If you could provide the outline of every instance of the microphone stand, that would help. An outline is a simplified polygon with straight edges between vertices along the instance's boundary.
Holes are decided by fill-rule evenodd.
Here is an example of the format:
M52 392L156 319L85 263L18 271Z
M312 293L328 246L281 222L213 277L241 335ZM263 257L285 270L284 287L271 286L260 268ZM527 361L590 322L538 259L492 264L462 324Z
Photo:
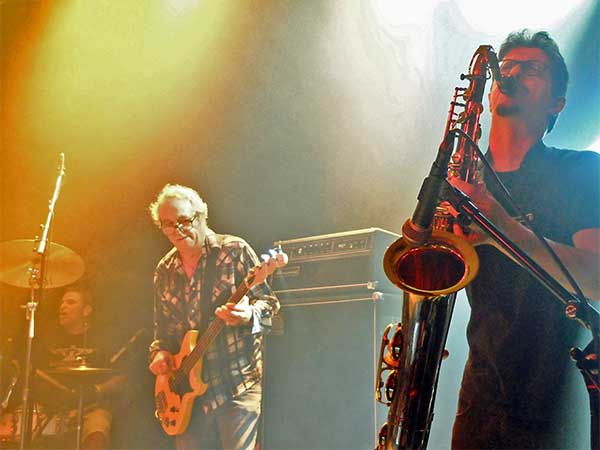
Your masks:
M565 305L565 315L570 319L575 320L591 332L592 340L583 352L578 348L571 349L571 356L582 375L589 395L591 420L590 424L591 432L591 449L600 450L600 314L585 298L581 298L568 291L484 216L468 196L458 189L445 182L443 198L451 204L459 213L459 222L466 224L474 222L489 236L505 250L519 265L525 269L558 299Z
M28 322L27 330L26 356L22 400L22 408L23 414L20 426L20 444L19 449L22 450L29 448L31 444L32 430L32 407L30 395L31 387L31 368L33 345L33 340L35 336L35 313L38 305L43 299L46 270L48 238L51 227L54 214L55 205L59 195L65 171L64 160L64 153L60 153L60 157L59 174L56 181L53 196L49 203L49 209L45 224L42 227L42 235L38 243L37 247L34 251L39 257L39 267L30 268L30 299L25 306L26 314L26 318Z

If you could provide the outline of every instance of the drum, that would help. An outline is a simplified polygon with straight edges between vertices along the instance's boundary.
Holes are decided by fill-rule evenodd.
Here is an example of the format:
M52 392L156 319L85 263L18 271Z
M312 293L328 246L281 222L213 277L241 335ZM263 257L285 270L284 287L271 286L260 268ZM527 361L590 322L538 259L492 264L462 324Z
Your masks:
M68 432L73 430L72 424L74 419L69 417L68 413L53 414L51 415L47 414L39 404L34 404L32 414L32 444L47 439L57 439L65 436ZM19 447L21 432L21 425L23 417L22 409L19 408L12 412L5 412L0 418L0 449L15 449Z

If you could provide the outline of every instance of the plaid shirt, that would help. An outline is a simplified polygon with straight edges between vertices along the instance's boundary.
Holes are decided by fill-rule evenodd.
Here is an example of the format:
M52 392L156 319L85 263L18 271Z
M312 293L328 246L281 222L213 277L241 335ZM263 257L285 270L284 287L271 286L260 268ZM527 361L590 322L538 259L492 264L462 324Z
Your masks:
M191 279L187 277L178 251L174 248L167 253L157 265L154 275L155 300L154 305L154 340L150 347L150 358L159 350L166 350L173 354L178 353L185 333L215 319L214 310L225 303L250 269L259 263L256 253L243 239L233 236L216 234L209 229L200 261ZM226 326L209 346L204 354L203 379L209 387L202 399L205 412L212 410L245 391L262 379L262 357L263 335L271 329L271 317L279 311L279 303L266 282L250 289L247 295L250 299L253 317L249 324L236 327ZM207 271L207 257L213 251L217 251L215 279L205 281L212 284L211 304L203 308L201 304L204 278ZM202 322L202 313L208 310L208 317Z

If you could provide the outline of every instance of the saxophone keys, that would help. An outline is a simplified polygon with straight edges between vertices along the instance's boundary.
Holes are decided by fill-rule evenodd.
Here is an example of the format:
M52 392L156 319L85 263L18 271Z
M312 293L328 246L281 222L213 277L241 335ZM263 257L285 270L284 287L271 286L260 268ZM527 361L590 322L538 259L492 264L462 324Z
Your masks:
M397 380L398 373L396 369L394 369L389 374L385 384L385 395L388 402L391 403L395 394L397 386L398 381Z
M388 423L386 422L381 428L378 434L378 444L376 449L374 450L384 450L387 442L388 436Z
M401 354L402 345L403 341L402 328L402 324L398 323L395 330L393 335L388 344L388 352L384 357L384 361L391 367L396 368L398 367Z

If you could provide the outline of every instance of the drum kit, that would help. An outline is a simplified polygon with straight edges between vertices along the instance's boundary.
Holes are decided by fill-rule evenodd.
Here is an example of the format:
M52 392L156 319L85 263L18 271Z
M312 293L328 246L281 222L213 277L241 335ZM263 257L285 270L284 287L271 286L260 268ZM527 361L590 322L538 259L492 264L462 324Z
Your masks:
M28 356L25 360L25 379L22 383L23 397L21 406L7 410L10 397L20 376L18 363L14 363L12 379L4 386L0 385L0 433L0 448L29 448L34 445L44 446L44 438L48 441L68 435L76 430L76 448L80 448L85 388L110 376L113 371L109 368L91 367L82 362L77 366L57 368L45 371L37 369L30 374L31 346L28 345ZM76 281L84 274L84 263L82 258L67 247L54 243L46 244L44 262L38 251L39 241L22 239L0 243L0 282L19 288L27 288L31 290L31 299L26 308L31 338L33 338L33 317L38 300L33 293L37 290L62 287ZM49 411L41 404L32 400L29 395L30 375L36 376L54 395L77 398L77 416L75 420L65 411L58 413Z

